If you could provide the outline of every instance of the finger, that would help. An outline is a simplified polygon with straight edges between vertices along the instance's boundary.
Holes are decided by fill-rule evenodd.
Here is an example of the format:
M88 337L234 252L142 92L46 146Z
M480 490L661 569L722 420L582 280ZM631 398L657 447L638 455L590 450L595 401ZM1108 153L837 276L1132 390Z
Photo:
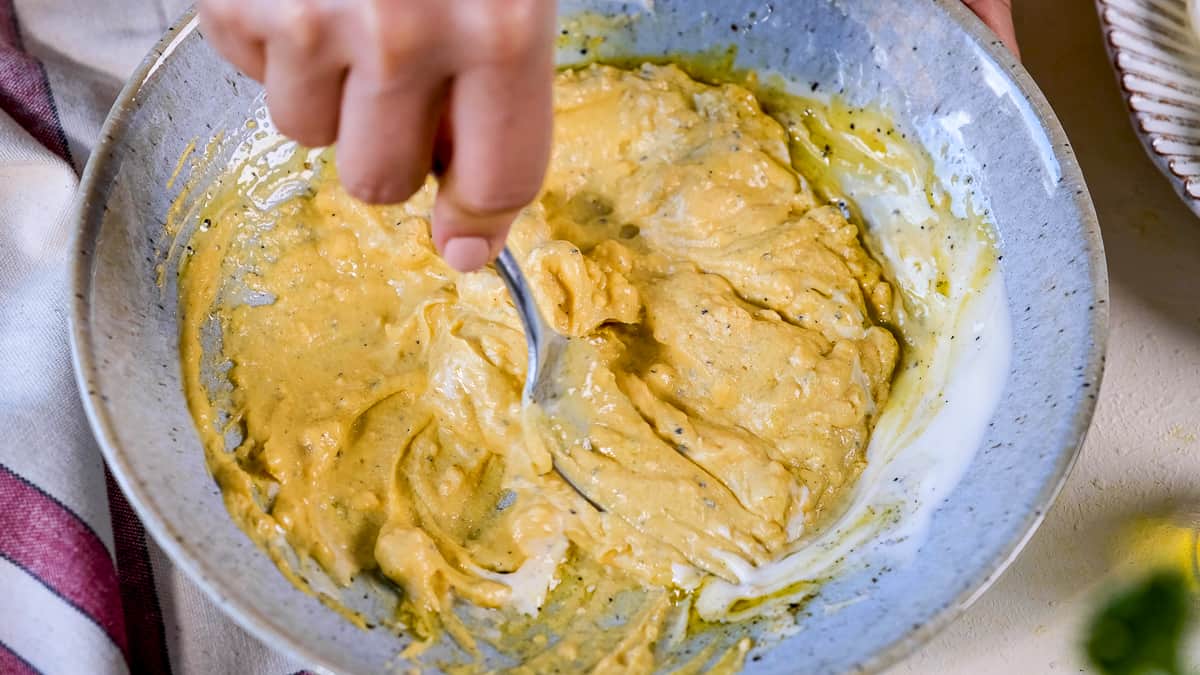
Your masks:
M336 138L342 89L348 60L332 27L340 24L336 9L328 4L309 0L292 0L264 12L261 2L255 5L253 21L268 26L266 52L265 85L271 118L280 132L311 148L332 144Z
M450 105L449 100L452 94L448 93L443 103L442 111L439 115L439 121L435 136L431 170L440 180L444 175L453 153L453 144L447 111Z
M450 104L452 147L449 164L442 180L434 211L433 240L447 262L456 269L467 271L480 268L496 256L503 246L514 217L540 192L549 155L552 125L552 98L553 66L551 49L539 47L526 61L499 65L487 64L462 73L455 81Z
M228 2L210 0L199 3L198 12L202 34L215 50L244 74L257 81L263 81L265 70L265 51L263 42L229 6Z
M344 80L346 69L334 59L316 60L309 57L295 45L276 40L268 47L265 80L268 105L272 121L280 132L306 146L317 147L333 144L337 136Z
M1012 0L964 0L965 4L1001 39L1009 50L1019 59L1020 55L1012 13Z
M422 186L429 172L437 121L445 86L428 75L412 71L385 82L361 69L352 69L346 78L337 137L337 160L342 183L350 194L369 203L393 203L405 200Z

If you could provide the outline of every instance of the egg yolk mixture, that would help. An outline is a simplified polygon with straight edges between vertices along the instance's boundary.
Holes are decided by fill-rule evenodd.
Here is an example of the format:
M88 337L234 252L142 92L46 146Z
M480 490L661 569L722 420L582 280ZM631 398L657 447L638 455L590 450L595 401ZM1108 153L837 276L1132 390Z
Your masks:
M862 470L872 426L888 395L899 347L891 331L892 290L839 208L821 202L791 163L785 131L741 86L700 84L672 65L626 70L593 65L556 76L553 156L541 196L517 218L510 243L550 324L583 348L567 391L583 425L549 424L537 440L529 432L521 395L527 356L524 333L504 285L494 270L458 274L440 260L429 237L434 180L405 204L380 207L362 205L342 191L327 153L317 162L307 190L263 210L231 191L208 202L180 277L183 364L189 402L215 475L235 520L259 541L280 533L298 557L316 562L339 585L366 574L381 575L401 590L400 616L407 630L430 641L444 629L465 641L451 608L464 603L536 621L551 596L574 584L581 615L598 583L674 603L714 576L735 582L749 569L773 560L832 513ZM606 655L575 652L571 663L599 667ZM616 670L649 669L654 663L625 655ZM218 377L206 375L205 358L218 360Z

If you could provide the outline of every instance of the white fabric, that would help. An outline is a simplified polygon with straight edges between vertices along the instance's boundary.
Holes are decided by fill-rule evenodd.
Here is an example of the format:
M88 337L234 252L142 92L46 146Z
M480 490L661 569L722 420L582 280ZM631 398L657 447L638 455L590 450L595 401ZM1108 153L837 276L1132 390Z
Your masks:
M110 107L127 78L174 20L183 14L192 3L185 0L15 0L25 49L29 54L42 62L57 104L59 115L68 139L73 162L79 171L84 165Z
M101 461L79 403L72 374L66 331L68 288L67 255L71 228L66 216L77 182L71 168L40 145L5 114L0 111L0 431L0 464L17 467L24 478L51 494L91 525L112 551L111 529ZM27 461L31 452L38 452L38 462Z
M189 675L193 673L284 674L301 670L300 665L267 648L231 621L182 573L172 565L161 549L151 541L150 546L156 585L164 620L168 649L174 673ZM322 672L309 667L309 672Z
M3 558L0 558L0 588L4 588L4 596L0 603L9 604L16 610L36 606L40 611L23 616L21 620L0 621L0 641L23 656L26 661L43 673L127 673L128 669L122 654L100 627L63 602L36 579Z
M19 0L15 2L23 48L42 62L67 139L74 169L41 145L0 110L0 462L81 516L112 552L113 536L101 458L82 412L71 371L67 334L71 224L67 217L77 182L75 171L81 169L95 143L104 117L126 77L188 3L180 0ZM0 621L0 641L45 673L127 673L124 658L97 626L23 570L0 558L1 610L25 613L21 620ZM148 541L172 671L176 673L293 673L301 668L261 645L222 614Z

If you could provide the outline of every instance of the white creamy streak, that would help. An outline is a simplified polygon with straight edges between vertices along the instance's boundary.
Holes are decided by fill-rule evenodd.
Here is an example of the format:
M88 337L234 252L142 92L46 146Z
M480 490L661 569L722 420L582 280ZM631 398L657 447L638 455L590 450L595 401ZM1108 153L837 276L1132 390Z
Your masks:
M739 612L729 611L737 601L781 594L807 595L813 587L802 582L819 583L841 568L843 559L863 560L867 556L883 554L894 560L909 559L926 539L931 514L960 479L980 445L1003 390L1008 373L1012 347L1011 326L1002 276L994 272L981 292L964 307L955 324L955 339L939 339L934 361L947 366L927 375L940 380L920 387L925 399L920 404L936 411L929 417L907 414L906 406L889 407L881 417L868 451L869 463L851 503L836 523L786 557L765 566L740 570L741 584L712 580L703 587L695 605L701 617L711 620L736 620L754 615L755 608Z
M792 541L790 553L765 566L737 568L738 584L714 578L703 586L694 605L702 618L717 621L735 621L775 613L780 605L812 595L819 585L870 560L885 560L892 565L904 565L927 539L932 514L960 480L983 441L1007 381L1012 350L1012 327L1006 292L988 225L978 215L988 211L986 200L972 195L967 177L978 173L965 147L962 130L973 122L967 113L952 113L926 121L921 138L939 143L944 151L935 157L890 135L864 165L830 162L829 169L841 192L852 197L867 226L866 240L874 255L883 263L905 303L899 323L909 343L888 400L878 420L867 453L868 463L843 513L815 534ZM781 632L799 630L794 621L787 621ZM759 598L771 598L773 602L753 602Z
M560 533L533 543L534 551L517 570L510 573L498 573L471 565L471 572L476 575L508 586L511 590L509 606L527 616L537 616L545 602L547 596L558 584L557 570L564 564L569 546L569 541L566 536Z

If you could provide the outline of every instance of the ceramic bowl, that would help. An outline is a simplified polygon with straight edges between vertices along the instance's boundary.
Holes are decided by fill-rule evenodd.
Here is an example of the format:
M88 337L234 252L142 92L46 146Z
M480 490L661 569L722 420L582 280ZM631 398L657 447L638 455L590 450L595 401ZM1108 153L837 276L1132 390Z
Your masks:
M1125 99L1135 130L1151 158L1173 185L1182 199L1196 214L1200 216L1200 4L1192 0L1097 0L1106 46L1112 59L1120 88Z
M651 5L569 0L561 5L564 16L588 9L641 15L613 45L638 56L702 51L735 44L737 65L780 74L797 83L821 82L855 102L884 105L908 128L952 130L955 147L932 147L941 160L969 168L975 189L991 203L1012 331L1011 363L989 427L955 488L940 500L916 555L904 565L844 574L821 587L796 634L774 647L753 653L746 670L763 673L877 671L901 657L950 621L991 583L1037 527L1065 479L1089 424L1102 371L1107 312L1106 272L1095 214L1067 139L1049 107L1026 73L958 0L921 0L900 5L869 0L808 0L804 2L656 0ZM113 473L155 539L221 608L263 641L311 664L350 674L391 670L403 639L384 629L360 631L313 598L294 589L227 516L186 408L180 381L177 304L169 265L162 288L155 281L171 241L163 226L175 194L166 187L188 143L202 146L218 132L240 133L260 102L261 89L216 57L189 16L171 30L133 77L114 108L84 175L78 217L73 340L78 379L91 423Z

